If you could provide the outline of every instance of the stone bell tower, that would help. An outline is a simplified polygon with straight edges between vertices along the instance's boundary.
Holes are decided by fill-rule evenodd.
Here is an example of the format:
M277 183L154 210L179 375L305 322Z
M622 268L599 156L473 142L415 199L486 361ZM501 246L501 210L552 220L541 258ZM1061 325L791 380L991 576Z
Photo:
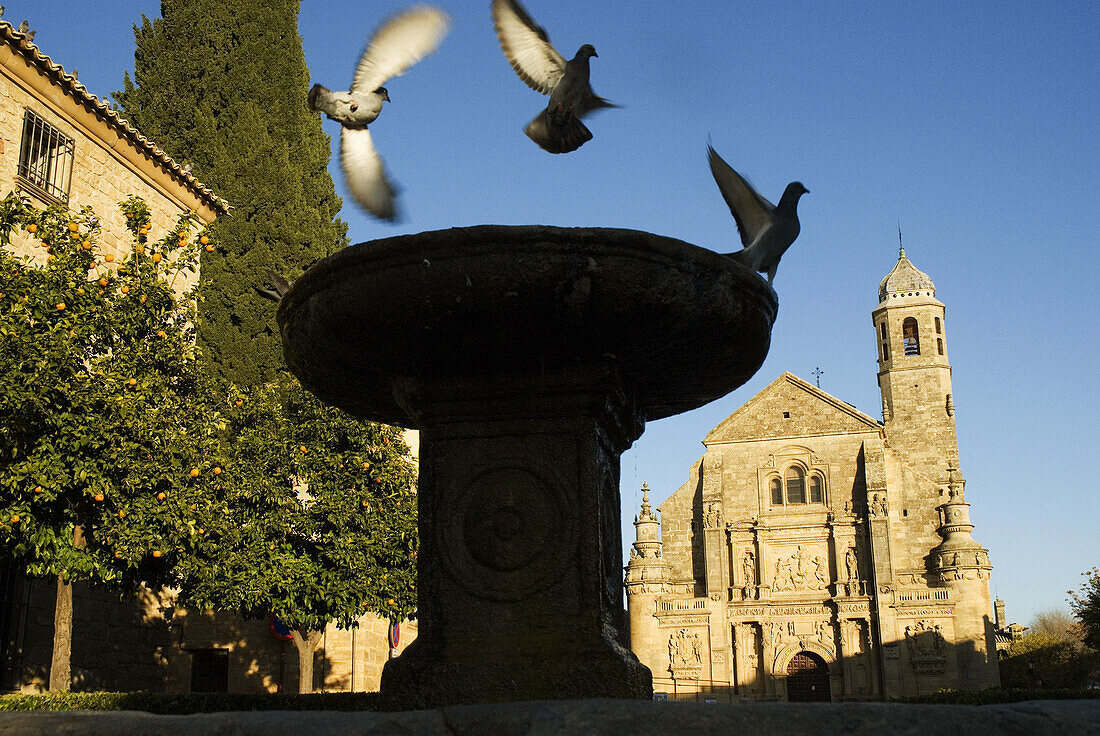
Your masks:
M659 672L658 662L647 659L646 654L660 651L658 619L654 617L658 599L667 592L670 565L662 557L662 544L659 538L660 520L650 505L648 484L642 484L643 497L640 514L635 517L636 539L633 543L625 576L631 648L638 654L641 661L654 672Z
M902 455L910 465L920 468L937 483L946 483L948 467L957 466L958 454L951 380L952 369L948 362L944 304L935 298L935 287L929 276L915 267L907 257L903 248L899 248L898 262L879 285L879 305L872 313L878 347L878 380L881 392L883 419L890 446Z

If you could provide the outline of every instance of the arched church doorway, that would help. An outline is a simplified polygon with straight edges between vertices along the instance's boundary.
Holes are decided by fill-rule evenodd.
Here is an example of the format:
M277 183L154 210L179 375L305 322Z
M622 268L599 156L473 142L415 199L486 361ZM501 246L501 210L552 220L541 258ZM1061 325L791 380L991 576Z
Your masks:
M828 666L822 658L816 654L809 652L803 651L796 654L791 660L787 668L787 693L789 702L827 702L831 701Z

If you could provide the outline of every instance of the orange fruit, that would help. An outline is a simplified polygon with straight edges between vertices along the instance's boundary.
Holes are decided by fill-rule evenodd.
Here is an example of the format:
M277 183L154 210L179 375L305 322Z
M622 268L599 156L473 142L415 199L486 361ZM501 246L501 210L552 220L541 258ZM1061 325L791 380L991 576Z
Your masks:
M104 261L109 263L114 261L114 255L109 253L103 256Z
M366 500L362 501L362 506L365 508L369 508L369 504Z
M146 301L146 297L143 293L139 298L140 303L145 303Z
M157 494L156 498L161 501L165 500L166 496L166 494L162 492L161 492Z
M300 451L304 453L308 452L308 450L306 446L302 445L301 447L300 445Z
M65 303L64 302L60 302L56 304L56 308L60 311L63 311L66 307Z
M135 378L132 378L128 380L128 385L132 386L136 385L137 382Z
M204 235L199 238L201 244L206 245L209 243L209 238Z
M369 468L369 463L363 461L362 466L364 469Z
M215 250L215 246L211 244L206 246L206 250L209 252L213 252Z
M93 247L90 241L86 240L84 240L81 245L82 249L85 250L89 250Z
M122 556L121 552L117 551L114 553L114 557L117 558L121 558Z
M101 278L99 281L100 286L107 286L109 281L105 278Z
M153 262L157 263L161 262L161 261L163 257L160 253L153 253L152 258Z
M28 232L34 234L37 230L37 226L35 223L31 223L26 226L27 233Z
M68 228L70 232L76 232L79 230L79 226L75 223L69 223Z
M118 513L119 518L123 518L126 516L126 512L122 510L121 509Z
M166 333L162 330L158 330L156 334L158 338L162 338L162 339L166 337Z
M395 600L391 598L387 600L387 604L392 607L396 605Z
M120 287L120 292L123 294L127 294L129 291L128 287L124 285L125 286Z
M242 400L239 400L235 401L235 406L239 407L243 405L243 401Z
M162 552L159 550L155 550L151 553L154 558L158 558L162 556Z
M94 495L94 500L97 502L102 502L104 499L104 495L102 493Z
M43 492L42 488L40 486L36 486L34 490L34 493L39 494Z
M191 477L197 477L200 473L200 471L196 468L192 468L190 472Z

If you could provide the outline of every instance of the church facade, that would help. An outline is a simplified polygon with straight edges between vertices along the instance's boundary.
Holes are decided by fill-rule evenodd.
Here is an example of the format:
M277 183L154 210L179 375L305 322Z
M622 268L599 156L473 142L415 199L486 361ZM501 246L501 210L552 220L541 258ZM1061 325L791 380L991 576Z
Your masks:
M902 249L895 267L880 283L878 307L872 312L883 420L879 421L788 372L783 374L717 426L702 440L706 450L682 485L653 513L646 489L625 579L632 650L653 672L655 693L727 692L735 698L767 700L878 700L949 689L978 690L999 685L989 578L992 569L987 550L973 539L958 457L944 304L936 299L933 281L910 262Z

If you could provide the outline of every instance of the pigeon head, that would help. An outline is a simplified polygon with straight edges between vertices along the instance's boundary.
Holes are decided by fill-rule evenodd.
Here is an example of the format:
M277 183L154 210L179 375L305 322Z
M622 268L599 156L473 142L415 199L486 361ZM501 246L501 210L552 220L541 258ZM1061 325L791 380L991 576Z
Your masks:
M785 203L792 206L797 203L800 197L804 194L809 192L801 182L794 181L788 184L784 191L780 201L781 207Z
M599 58L597 52L591 44L584 44L577 51L576 57L585 59L593 57Z
M379 87L373 92L379 95L382 99L388 102L390 99L388 94L388 90L384 87Z

